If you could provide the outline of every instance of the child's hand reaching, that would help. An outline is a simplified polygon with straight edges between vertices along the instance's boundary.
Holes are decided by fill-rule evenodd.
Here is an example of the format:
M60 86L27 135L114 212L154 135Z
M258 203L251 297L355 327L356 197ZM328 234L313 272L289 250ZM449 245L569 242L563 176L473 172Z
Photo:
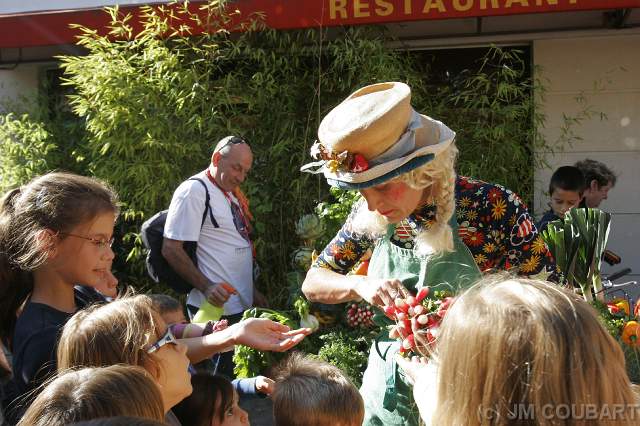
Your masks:
M274 390L275 386L274 380L264 376L257 376L255 384L256 390L258 392L267 395L271 395Z

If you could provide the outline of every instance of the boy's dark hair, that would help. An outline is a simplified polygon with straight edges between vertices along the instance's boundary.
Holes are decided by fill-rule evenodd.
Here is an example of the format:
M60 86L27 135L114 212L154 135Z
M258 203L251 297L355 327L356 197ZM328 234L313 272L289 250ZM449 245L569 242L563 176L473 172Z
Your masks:
M576 162L575 165L582 173L584 177L585 185L588 188L593 180L596 180L599 187L605 186L610 183L615 187L617 176L606 165L601 162L589 159L586 159L581 161Z
M572 166L561 166L552 175L549 185L549 195L553 194L554 190L559 188L564 190L578 192L581 196L585 188L585 180L583 175L579 168Z
M175 311L182 310L182 307L179 301L171 296L164 294L151 294L147 296L151 298L154 307L156 311L162 315L166 313Z
M364 418L364 402L358 390L340 369L323 361L311 358L298 353L294 353L276 369L274 380L278 383L272 396L274 410L275 426L318 426L349 425L361 425Z

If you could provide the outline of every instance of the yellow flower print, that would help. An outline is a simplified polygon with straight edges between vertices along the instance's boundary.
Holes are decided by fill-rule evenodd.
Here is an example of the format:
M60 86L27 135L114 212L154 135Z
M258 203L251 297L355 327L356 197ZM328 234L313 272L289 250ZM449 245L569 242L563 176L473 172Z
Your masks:
M493 205L492 210L492 216L495 220L500 219L505 215L506 211L506 202L501 198L497 199L496 199Z
M538 255L534 255L521 264L520 271L524 273L530 273L536 270L540 262L540 258Z
M474 257L476 264L481 266L481 265L487 261L487 257L482 254L476 254Z
M468 210L466 214L466 218L470 221L476 220L478 216L478 214L476 210Z
M544 253L547 251L547 247L544 241L541 236L539 236L533 241L531 250L533 254L539 255Z
M354 243L351 241L346 241L344 245L341 249L342 258L346 260L355 260L356 256Z
M487 253L492 253L496 251L496 247L494 243L489 242L483 245L483 251Z
M514 216L513 214L509 220L509 226L514 226L516 222L517 219L515 213Z
M471 201L468 197L464 197L457 201L459 206L464 208L468 207L471 203Z

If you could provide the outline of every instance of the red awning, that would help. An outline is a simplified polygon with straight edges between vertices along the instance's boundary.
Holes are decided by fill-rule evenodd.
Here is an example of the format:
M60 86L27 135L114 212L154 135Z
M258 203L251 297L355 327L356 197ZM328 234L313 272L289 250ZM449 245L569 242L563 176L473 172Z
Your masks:
M279 0L240 0L229 3L228 7L240 10L245 16L252 12L264 12L267 26L278 29L289 29L328 26L351 25L490 16L626 8L640 8L640 0ZM74 43L79 30L70 28L69 24L77 24L103 30L109 23L108 15L101 10L72 10L62 11L0 16L0 48L44 46ZM121 7L122 12L138 12L139 7ZM195 12L203 1L193 1L190 8Z

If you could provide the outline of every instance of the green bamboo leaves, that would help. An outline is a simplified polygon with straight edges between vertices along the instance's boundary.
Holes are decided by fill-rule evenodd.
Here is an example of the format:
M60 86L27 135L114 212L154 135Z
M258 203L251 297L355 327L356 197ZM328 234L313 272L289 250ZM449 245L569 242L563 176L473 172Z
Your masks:
M600 274L601 257L606 245L610 229L611 215L598 209L586 208L576 208L567 212L564 218L549 223L546 229L542 232L542 236L555 259L558 268L562 274L563 282L570 286L579 286L582 290L585 300L591 302L593 298L593 293L601 295L602 289Z

